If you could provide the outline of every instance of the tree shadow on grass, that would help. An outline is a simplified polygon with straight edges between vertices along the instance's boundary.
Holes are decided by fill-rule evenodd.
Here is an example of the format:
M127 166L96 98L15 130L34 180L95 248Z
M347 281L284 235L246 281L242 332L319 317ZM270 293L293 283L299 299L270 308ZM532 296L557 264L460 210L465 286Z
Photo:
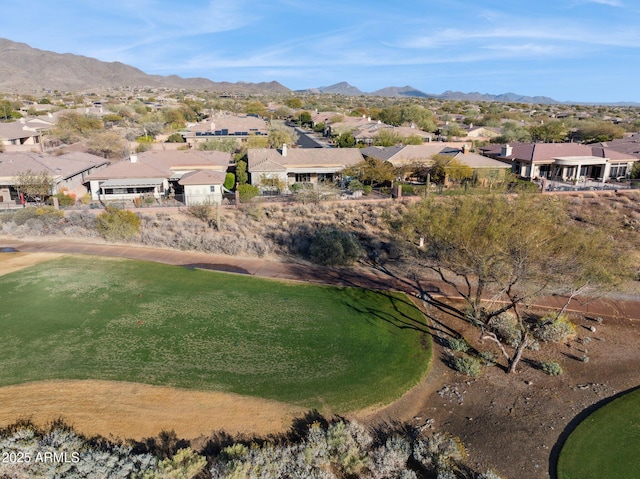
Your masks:
M560 435L558 439L552 448L549 459L549 473L550 479L558 479L557 470L559 455L568 438L581 423L589 416L597 410L608 404L614 400L640 389L640 386L636 386L625 391L620 392L614 395L599 401L586 408L579 413L569 422Z
M200 269L243 274L251 274L249 271L243 268L232 265L215 263L191 263L189 264L182 264L181 266L185 268L193 270L196 269Z

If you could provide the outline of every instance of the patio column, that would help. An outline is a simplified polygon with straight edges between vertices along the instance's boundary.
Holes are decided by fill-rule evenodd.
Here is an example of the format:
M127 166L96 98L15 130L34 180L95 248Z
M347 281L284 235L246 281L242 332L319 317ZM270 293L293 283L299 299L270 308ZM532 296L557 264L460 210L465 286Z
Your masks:
M575 180L579 180L581 168L582 165L579 162L576 166Z
M605 162L604 166L603 164L602 178L602 182L605 183L607 179L609 179L610 172L610 168L611 166L609 162Z

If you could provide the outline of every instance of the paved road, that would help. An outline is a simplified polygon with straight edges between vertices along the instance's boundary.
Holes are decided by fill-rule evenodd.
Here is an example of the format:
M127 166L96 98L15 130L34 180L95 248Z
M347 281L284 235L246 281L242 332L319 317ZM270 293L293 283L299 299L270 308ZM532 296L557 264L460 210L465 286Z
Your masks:
M7 247L23 252L49 252L116 257L151 261L187 267L192 267L289 280L386 290L391 289L416 294L416 290L412 284L367 267L343 268L328 268L308 265L295 262L272 261L256 258L235 257L198 252L146 247L134 245L112 245L56 240L47 242L0 239L0 248ZM569 310L581 312L590 316L617 317L640 320L640 296L636 301L631 300L604 298L585 304L575 301L571 303ZM435 295L450 296L453 292L440 282L427 280L422 282L423 288ZM561 308L565 300L559 297L540 298L538 305L551 308Z

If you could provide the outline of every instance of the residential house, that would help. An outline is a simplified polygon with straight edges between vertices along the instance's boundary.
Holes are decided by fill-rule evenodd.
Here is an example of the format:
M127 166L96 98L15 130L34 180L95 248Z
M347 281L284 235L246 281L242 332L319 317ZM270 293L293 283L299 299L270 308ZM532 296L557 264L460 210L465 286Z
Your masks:
M282 150L270 149L249 149L248 154L248 169L251 179L251 184L258 186L264 191L274 187L273 185L281 186L286 192L293 183L315 184L334 180L347 167L364 161L360 148L341 148L293 149L283 145Z
M599 146L620 152L631 156L640 159L640 133L633 133L635 134L628 135L622 138L596 144Z
M494 129L489 127L481 126L474 126L473 124L467 125L469 126L463 125L461 126L462 130L466 133L466 138L477 140L489 140L497 137L501 135L501 133L498 129Z
M242 115L220 114L212 117L204 121L192 126L182 134L188 144L196 149L198 144L211 139L226 139L230 138L240 141L244 141L251 136L268 136L268 122L256 115Z
M0 204L16 204L19 200L19 193L16 188L16 177L28 171L38 174L44 172L53 179L52 195L64 190L70 193L79 197L83 196L88 192L84 184L88 176L106 167L109 160L90 154L79 152L72 152L59 155L50 155L27 152L6 152L0 154Z
M621 178L627 177L633 164L638 159L632 155L598 145L588 145L573 143L518 143L511 145L493 145L479 148L482 154L489 157L511 163L513 172L523 178L532 179L545 178L566 181L592 180L601 182L605 182Z
M363 115L362 117L345 117L339 122L328 124L325 129L325 136L331 136L335 137L348 132L352 133L357 143L368 145L373 145L381 132L386 131L391 132L396 135L403 138L413 136L417 136L421 138L423 142L430 142L434 138L432 133L423 131L413 125L396 127L372 119Z
M130 159L115 163L88 178L93 200L110 201L118 201L135 200L140 197L158 200L163 198L174 197L188 205L208 202L220 203L222 199L222 186L231 161L231 154L216 151L174 150L153 150L130 156Z
M361 150L364 156L387 162L399 169L410 169L417 166L429 166L433 164L433 158L436 154L454 158L471 167L474 180L483 186L487 186L503 179L510 168L510 164L490 158L471 152L468 144L435 142L430 144L386 147L372 147Z
M28 119L22 118L14 122L4 123L0 123L0 141L5 151L42 151L42 138L45 133L54 127L54 123L51 118L38 118Z

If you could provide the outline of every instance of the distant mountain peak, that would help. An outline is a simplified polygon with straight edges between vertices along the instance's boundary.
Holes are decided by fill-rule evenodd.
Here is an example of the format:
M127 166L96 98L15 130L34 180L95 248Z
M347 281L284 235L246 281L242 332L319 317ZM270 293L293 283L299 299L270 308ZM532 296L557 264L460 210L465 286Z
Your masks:
M289 92L290 90L277 82L255 84L246 82L240 83L217 82L204 78L183 78L177 75L164 76L147 74L139 69L120 62L105 62L84 56L68 53L62 54L33 48L26 44L0 38L0 91L14 91L18 92L39 91L46 89L66 91L84 91L101 88L138 87L182 88L207 89L214 91L260 91Z

